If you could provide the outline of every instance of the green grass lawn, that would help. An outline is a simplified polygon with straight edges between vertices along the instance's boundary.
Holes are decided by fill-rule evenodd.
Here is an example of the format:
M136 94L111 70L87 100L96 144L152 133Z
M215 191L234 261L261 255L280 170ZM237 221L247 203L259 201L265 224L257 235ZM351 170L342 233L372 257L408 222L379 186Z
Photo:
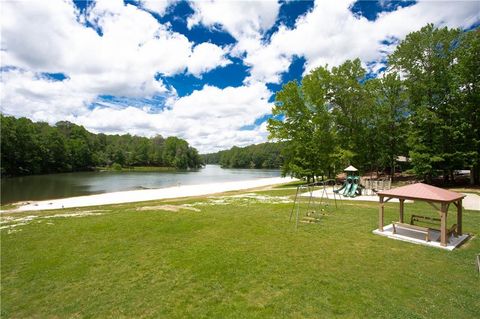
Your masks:
M2 226L25 224L1 229L1 314L3 318L217 318L475 318L480 314L480 277L475 269L475 255L480 252L480 241L476 236L462 247L452 252L393 240L372 234L376 227L378 210L376 203L346 202L336 210L329 208L318 224L300 224L297 232L289 221L291 205L288 201L295 192L292 188L257 192L258 197L231 197L225 196L173 201L162 201L49 212L7 215L2 218ZM478 234L480 226L480 212L465 211L463 231ZM406 214L427 212L433 214L428 204L406 204ZM398 205L387 204L386 221L397 219ZM64 217L59 214L88 212L86 216ZM30 215L38 216L32 220L18 219Z

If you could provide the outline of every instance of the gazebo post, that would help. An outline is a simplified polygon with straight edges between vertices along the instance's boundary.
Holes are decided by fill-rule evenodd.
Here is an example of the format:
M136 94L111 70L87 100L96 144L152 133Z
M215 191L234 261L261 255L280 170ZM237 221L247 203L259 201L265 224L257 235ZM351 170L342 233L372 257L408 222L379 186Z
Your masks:
M384 231L383 226L384 228L384 202L383 204L384 199L383 196L379 196L379 230L383 232Z
M458 236L461 236L462 234L462 199L460 199L457 203L457 227L456 231Z
M440 228L441 234L441 246L447 246L447 229L446 231L447 225L447 212L446 207L447 207L445 203L442 203L441 206L441 230Z
M405 199L399 199L400 203L400 223L404 223L404 203Z

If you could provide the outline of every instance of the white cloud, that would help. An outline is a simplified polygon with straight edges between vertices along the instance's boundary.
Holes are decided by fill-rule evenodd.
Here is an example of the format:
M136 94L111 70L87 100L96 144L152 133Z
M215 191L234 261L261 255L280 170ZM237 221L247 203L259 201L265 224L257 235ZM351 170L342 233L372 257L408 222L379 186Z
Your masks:
M168 105L174 103L176 94L174 88L169 91L162 81L156 79L157 73L170 76L188 71L198 77L211 70L231 63L226 57L226 50L211 43L202 43L195 46L184 35L171 31L168 26L160 24L151 14L132 5L126 5L120 0L99 0L83 14L77 10L71 1L51 0L47 1L10 1L2 3L1 26L1 66L15 66L16 70L3 72L1 83L2 113L27 117L52 123L61 120L81 121L86 127L110 130L115 127L118 132L137 132L143 134L153 134L158 125L148 124L156 118L155 114L133 108L115 109L108 107L92 111L87 107L95 102L98 95L109 95L136 98L147 98L155 96L166 96ZM43 72L67 74L68 78L63 81L56 81L40 76ZM87 20L100 34L92 28L85 26ZM182 134L171 130L170 135ZM127 117L117 118L119 114ZM99 120L105 121L103 127ZM97 113L102 117L96 118Z
M211 43L206 42L198 45L194 47L193 51L188 61L188 71L195 76L199 77L202 74L207 72L218 67L224 67L232 62L224 56L228 53L223 49L216 45Z
M268 102L271 93L264 84L257 83L249 86L221 89L211 86L204 86L202 90L194 91L191 95L179 98L172 103L171 108L159 113L150 113L146 110L130 107L119 109L113 106L105 105L77 117L75 121L96 132L120 133L125 132L148 136L159 134L166 136L174 135L187 139L190 144L196 147L202 152L211 152L237 145L246 145L263 142L267 136L265 125L258 127L253 130L242 130L244 126L253 124L255 120L269 113L273 105Z
M202 152L207 152L265 141L267 135L265 123L252 130L244 130L259 118L270 113L272 105L268 101L271 94L264 83L279 83L283 72L287 71L294 55L305 57L307 71L322 64L337 65L348 59L360 57L363 62L377 61L371 68L377 71L387 53L394 49L395 44L381 44L384 39L400 39L430 22L451 27L468 27L480 20L478 2L421 1L409 7L383 13L374 21L356 17L349 9L353 1L318 1L312 10L297 20L293 28L281 26L266 44L263 36L274 24L279 11L279 3L275 1L196 1L191 4L195 13L187 20L190 27L201 25L228 32L238 41L232 47L223 47L210 43L195 44L182 34L172 31L170 25L159 23L148 11L164 15L171 2L141 1L142 10L119 0L99 0L84 13L78 11L70 0L51 0L47 1L2 1L1 20L1 66L16 66L17 69L3 72L0 83L2 113L48 121L69 120L96 132L137 134L149 136L159 134L166 136L175 135L186 139ZM156 74L171 76L187 72L199 78L207 71L230 64L229 54L241 58L250 69L250 74L244 81L244 86L222 89L207 85L188 96L178 97L174 89L166 87ZM159 97L166 97L166 109L160 110L141 103L142 99ZM123 105L98 100L97 95L127 96ZM64 73L69 77L63 81L53 81L39 75L43 72ZM128 97L135 98L136 103L128 104ZM88 20L97 30L84 25Z
M122 0L100 0L87 10L87 16L83 17L70 1L52 0L45 2L10 1L3 4L2 25L2 64L20 67L36 72L65 72L77 86L77 90L93 94L105 94L142 97L165 93L166 89L161 81L154 79L157 72L168 76L184 72L188 68L197 76L212 69L228 64L223 49L211 43L200 44L195 47L184 35L171 31L165 26L159 23L151 14L131 5L124 5ZM78 22L84 18L101 31L101 37L92 29Z
M2 81L0 81L0 90L2 94L1 112L8 115L22 116L27 117L35 121L46 121L54 123L60 120L70 119L88 112L88 104L94 101L96 95L78 91L72 81L68 79L64 81L52 81L44 78L40 78L34 73L30 71L13 70L2 74Z
M167 9L173 4L177 2L179 0L140 0L142 7L148 10L156 13L162 16L166 13Z
M214 28L219 26L238 40L254 37L263 32L271 28L274 24L279 11L280 6L277 1L235 1L213 0L207 0L205 1L192 1L191 4L195 12L193 16L189 17L187 21L190 28L197 24L202 24L208 27Z
M191 2L192 7L195 11L194 15L187 19L189 29L196 25L201 24L210 28L224 30L233 36L238 42L231 49L231 55L238 57L242 57L246 54L245 64L250 66L279 69L278 64L281 63L283 68L289 62L289 58L281 61L273 60L269 59L271 54L263 50L262 39L265 33L274 25L278 15L280 7L279 1L232 1L212 0L210 1L195 1ZM258 76L254 80L268 80L275 81L277 78Z
M382 44L383 40L394 38L402 39L409 33L417 30L428 23L433 23L439 26L460 27L465 28L469 27L480 20L480 4L475 1L422 1L409 7L401 8L391 12L384 12L374 21L370 21L363 17L357 17L350 10L354 0L339 0L337 1L316 1L313 10L297 20L295 25L291 30L282 25L267 44L257 43L257 49L250 53L244 61L252 67L249 80L258 81L279 82L281 72L287 72L292 55L302 56L306 58L306 72L316 67L324 65L334 66L342 63L348 59L360 58L364 62L377 62L370 66L377 70L388 53L394 50L396 43L389 44ZM269 60L268 66L263 62Z
M64 2L47 1L43 3L37 2L10 1L2 3L1 19L2 33L2 65L13 65L38 69L59 69L66 63L67 55L67 49L72 42L72 36L78 33L79 25L77 28L75 21L77 14L74 7ZM54 17L56 26L61 26L52 30L49 26L52 22Z

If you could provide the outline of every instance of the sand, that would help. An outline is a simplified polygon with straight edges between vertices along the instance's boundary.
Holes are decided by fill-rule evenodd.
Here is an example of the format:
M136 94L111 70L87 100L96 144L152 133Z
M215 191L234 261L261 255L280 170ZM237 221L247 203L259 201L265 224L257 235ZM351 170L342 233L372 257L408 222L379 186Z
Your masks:
M19 205L16 209L5 211L9 213L14 212L29 211L46 210L81 207L138 202L145 201L176 198L207 195L237 190L242 190L291 182L294 179L286 178L276 177L274 178L268 178L240 181L204 184L198 185L186 185L157 189L140 190L116 192L93 195L56 199L41 201L30 201L24 204Z

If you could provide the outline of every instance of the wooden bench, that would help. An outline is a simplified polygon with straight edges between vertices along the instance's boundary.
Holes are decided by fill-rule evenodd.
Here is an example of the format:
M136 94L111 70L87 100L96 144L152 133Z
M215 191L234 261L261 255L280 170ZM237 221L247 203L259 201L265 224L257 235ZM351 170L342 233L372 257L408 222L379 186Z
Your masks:
M415 222L420 222L429 223L433 224L438 225L441 223L441 219L437 218L419 215L412 215L410 220L410 224L413 225L414 225Z
M421 233L425 235L425 239L427 242L430 241L429 232L429 228L420 226L414 225L398 222L392 222L393 230L393 234L397 234L397 229L403 229L419 233Z
M415 222L419 222L433 224L439 226L440 222L441 224L441 219L437 218L419 215L412 215L410 221L410 225L414 225ZM456 223L448 229L447 230L447 238L448 238L452 235L455 237L459 237L456 231L457 227ZM440 232L440 229L436 229L429 227L429 229L436 230Z

